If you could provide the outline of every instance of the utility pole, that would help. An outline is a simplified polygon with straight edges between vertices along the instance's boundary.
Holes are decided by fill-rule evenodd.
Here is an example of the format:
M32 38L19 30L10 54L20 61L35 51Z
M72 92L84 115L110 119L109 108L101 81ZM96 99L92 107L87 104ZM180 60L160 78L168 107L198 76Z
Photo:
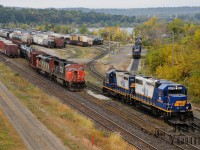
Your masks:
M174 67L174 32L172 30L172 67Z
M108 31L109 35L109 56L110 58L110 53L111 49L110 40L111 36L110 38L111 34L110 36L110 31Z

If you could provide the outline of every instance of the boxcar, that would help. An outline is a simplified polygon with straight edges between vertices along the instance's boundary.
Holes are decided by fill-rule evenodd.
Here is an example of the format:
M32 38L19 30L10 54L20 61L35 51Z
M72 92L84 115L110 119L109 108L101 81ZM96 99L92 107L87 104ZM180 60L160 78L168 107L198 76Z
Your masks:
M18 47L16 44L6 43L4 45L5 52L4 52L7 56L12 57L18 57L19 54Z

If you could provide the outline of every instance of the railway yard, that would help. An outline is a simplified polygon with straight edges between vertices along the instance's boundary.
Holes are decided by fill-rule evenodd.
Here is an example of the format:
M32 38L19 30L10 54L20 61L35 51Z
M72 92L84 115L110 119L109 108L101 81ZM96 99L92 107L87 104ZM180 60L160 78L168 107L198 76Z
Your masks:
M128 143L129 147L125 149L161 149L165 146L165 149L200 149L200 143L195 143L200 141L192 139L188 142L188 137L195 137L199 140L200 124L200 117L198 108L194 108L194 122L191 126L172 125L163 121L162 119L154 116L135 106L130 105L125 101L120 101L114 98L107 97L102 91L102 83L105 77L105 72L111 67L117 67L117 69L126 70L136 73L142 66L142 59L132 59L130 50L132 45L128 44L116 49L116 42L111 42L111 51L114 51L114 54L109 55L109 45L106 41L104 45L94 46L85 48L85 47L68 46L62 49L51 49L33 45L38 49L55 56L85 64L87 86L84 91L78 92L71 92L61 84L54 82L40 74L36 73L29 65L25 59L19 58L11 59L0 53L0 62L11 69L16 75L22 77L33 85L40 88L47 94L57 98L57 103L61 103L63 107L68 106L94 122L96 127L109 133L113 132L117 133ZM34 110L28 106L28 102L23 102L16 93L12 94L9 93L8 89L10 89L9 85L3 85L4 81L0 76L2 83L0 83L0 104L6 115L15 128L27 147L27 149L73 149L73 147L67 145L54 129L50 128L48 124L38 116ZM94 142L95 146L91 149L101 149L97 142ZM84 148L89 149L90 141L85 142ZM45 110L41 110L45 115L51 115ZM142 57L145 55L147 50L142 50ZM36 107L43 108L35 103ZM48 101L46 105L50 105Z

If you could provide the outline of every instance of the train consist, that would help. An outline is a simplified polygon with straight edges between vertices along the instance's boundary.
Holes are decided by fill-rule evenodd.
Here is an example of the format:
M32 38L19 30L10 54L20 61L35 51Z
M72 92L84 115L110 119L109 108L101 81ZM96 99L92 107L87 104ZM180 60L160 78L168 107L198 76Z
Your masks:
M14 43L18 45L24 44L28 45L33 44L35 44L50 48L63 48L68 44L82 46L103 45L103 39L96 37L92 37L84 35L75 34L69 35L58 34L53 32L46 32L30 30L14 29L0 29L0 37L11 40Z
M138 37L136 37L135 40L135 44L132 48L132 55L133 59L137 59L141 58L142 43L142 38Z
M30 52L30 66L35 69L38 73L41 73L50 78L58 82L61 82L64 86L69 87L70 91L79 91L84 88L86 87L85 80L85 76L84 65L75 63L71 61L68 61L64 59L61 59L57 57L47 54L46 54L43 52L35 50L34 50Z
M106 74L106 78L103 83L103 87L102 91L109 95L133 104L151 112L157 116L161 116L172 123L177 124L191 124L193 121L193 116L192 107L190 103L188 103L187 96L187 90L185 86L168 81L164 80L155 79L151 77L142 75L132 75L126 72L114 69L110 69Z
M29 46L23 44L21 45L20 46L18 51L18 45L11 43L13 42L2 38L0 40L0 52L10 57L16 57L20 56L27 59L31 67L37 71L39 73L43 74L47 77L50 78L55 81L60 82L65 86L69 88L70 91L78 91L82 90L86 87L84 65L62 59L45 53L41 51L35 50Z

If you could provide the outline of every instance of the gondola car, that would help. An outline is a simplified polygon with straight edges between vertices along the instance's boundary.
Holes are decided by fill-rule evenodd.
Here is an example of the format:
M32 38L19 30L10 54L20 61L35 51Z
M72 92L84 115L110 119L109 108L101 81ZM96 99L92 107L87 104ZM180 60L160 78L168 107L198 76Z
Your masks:
M141 75L132 75L128 73L123 71L119 71L114 68L106 73L106 79L103 83L103 87L102 91L107 94L123 100L129 103L132 103L142 108L151 112L157 116L161 116L172 123L177 124L191 124L193 121L193 117L192 106L188 101L187 90L185 86L178 84L165 80L153 79L152 77Z

